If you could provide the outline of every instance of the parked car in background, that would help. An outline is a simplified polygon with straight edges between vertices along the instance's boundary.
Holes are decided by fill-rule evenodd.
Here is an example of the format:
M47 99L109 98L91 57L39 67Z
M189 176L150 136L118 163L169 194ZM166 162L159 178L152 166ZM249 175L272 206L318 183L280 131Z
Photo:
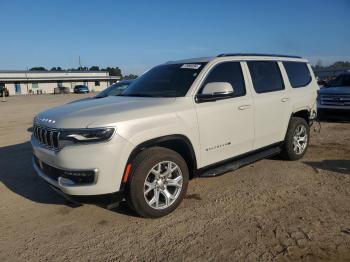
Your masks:
M89 100L94 99L98 99L110 96L115 96L119 95L131 84L133 80L124 80L113 84L101 92L96 95L96 96L75 100L69 103L74 103Z
M115 96L119 95L131 84L133 80L124 80L113 84L95 96L94 98L103 98L109 96Z
M189 179L196 176L211 177L231 171L255 161L280 153L285 159L297 160L303 157L308 147L310 139L309 128L316 116L316 100L318 87L310 65L307 60L300 57L266 55L222 54L216 57L193 59L169 62L155 67L135 80L127 89L117 96L112 96L84 103L67 104L41 112L35 117L31 142L34 156L33 162L36 172L58 192L73 200L84 202L90 199L106 199L110 201L126 200L130 207L143 217L160 217L170 213L179 205L186 194Z
M76 94L83 93L88 93L90 92L88 86L84 85L76 85L74 88L74 93L78 93Z
M341 116L350 117L350 72L346 73L343 73L336 78L325 85L324 87L319 90L318 97L318 112L319 118L330 117L337 117Z
M6 98L7 97L9 96L9 92L7 88L3 86L0 85L0 97L3 97L4 94Z

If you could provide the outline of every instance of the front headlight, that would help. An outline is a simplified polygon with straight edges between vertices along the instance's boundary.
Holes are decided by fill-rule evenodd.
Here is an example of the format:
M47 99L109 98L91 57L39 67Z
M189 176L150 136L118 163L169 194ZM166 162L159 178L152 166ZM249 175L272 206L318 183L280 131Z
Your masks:
M69 145L78 144L93 143L106 141L110 139L114 133L115 128L88 128L84 129L78 129L64 130L60 131L58 143L60 150L64 147Z

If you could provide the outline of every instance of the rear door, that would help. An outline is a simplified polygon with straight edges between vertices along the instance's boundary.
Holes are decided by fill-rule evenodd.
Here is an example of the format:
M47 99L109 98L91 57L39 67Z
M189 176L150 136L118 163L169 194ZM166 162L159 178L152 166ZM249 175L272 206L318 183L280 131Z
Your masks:
M285 86L280 69L281 65L276 61L247 61L247 67L250 77L250 84L252 88L254 107L254 119L255 135L253 149L258 149L284 140L285 133L289 122L291 109L290 96L290 91Z
M303 110L305 109L309 111L312 109L316 110L316 102L318 86L315 80L313 81L312 69L310 65L305 62L285 61L282 63L285 70L284 73L282 69L282 75L285 74L286 83L289 87L291 91L291 98L292 108L293 112Z
M247 152L252 150L254 130L253 125L253 113L252 100L250 90L246 88L245 79L241 67L241 63L237 61L233 62L222 62L217 64L211 69L206 78L201 85L202 89L207 83L218 82L229 82L234 88L235 97L209 102L196 103L196 109L199 129L201 149L201 166L206 166Z

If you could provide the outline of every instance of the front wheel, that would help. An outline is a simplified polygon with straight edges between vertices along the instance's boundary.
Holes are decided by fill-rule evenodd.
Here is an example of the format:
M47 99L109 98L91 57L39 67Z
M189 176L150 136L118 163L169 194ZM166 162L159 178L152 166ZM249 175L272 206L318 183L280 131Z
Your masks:
M128 186L127 200L130 207L136 211L141 216L154 218L164 216L175 210L182 200L186 193L187 189L189 175L186 163L182 157L176 152L167 148L155 147L142 151L132 162L132 169L133 171Z
M309 143L309 139L310 135L309 126L305 120L305 119L297 117L292 117L289 124L284 144L282 150L282 154L286 159L291 160L297 160L303 157L308 147Z

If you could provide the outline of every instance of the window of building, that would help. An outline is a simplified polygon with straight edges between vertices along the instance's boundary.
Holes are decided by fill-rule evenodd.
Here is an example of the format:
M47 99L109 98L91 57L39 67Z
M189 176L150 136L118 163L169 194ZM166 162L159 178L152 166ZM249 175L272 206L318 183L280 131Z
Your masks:
M100 86L100 81L95 81L95 86Z
M39 87L37 82L33 82L32 85L32 89L38 89Z
M307 86L311 81L311 75L306 63L300 62L283 62L284 67L287 73L288 77L290 83L293 88L297 88Z
M203 85L203 88L206 84L216 82L227 82L231 84L234 89L234 96L236 97L240 96L244 96L246 93L245 85L241 67L240 62L225 62L219 64L212 69L205 81Z
M277 91L284 89L284 85L280 71L277 62L273 61L249 61L247 62L249 69L250 73L256 93L263 93Z

